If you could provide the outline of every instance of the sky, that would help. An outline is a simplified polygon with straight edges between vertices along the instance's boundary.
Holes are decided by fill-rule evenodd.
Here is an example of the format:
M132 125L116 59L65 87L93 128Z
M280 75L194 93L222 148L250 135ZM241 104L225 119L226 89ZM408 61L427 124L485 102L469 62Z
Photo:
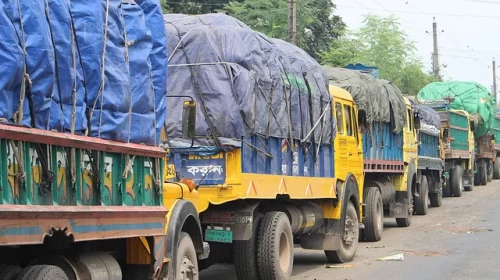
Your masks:
M425 66L425 71L430 71L432 67L432 54L433 50L432 29L433 16L435 17L438 31L438 50L441 75L446 79L476 81L491 89L493 82L492 63L493 57L497 57L497 77L500 76L500 18L500 0L333 0L337 7L336 14L340 15L350 30L360 29L364 14L374 14L382 16L395 15L400 19L401 26L406 32L410 39L416 43L418 54ZM499 88L500 80L497 78L497 88Z

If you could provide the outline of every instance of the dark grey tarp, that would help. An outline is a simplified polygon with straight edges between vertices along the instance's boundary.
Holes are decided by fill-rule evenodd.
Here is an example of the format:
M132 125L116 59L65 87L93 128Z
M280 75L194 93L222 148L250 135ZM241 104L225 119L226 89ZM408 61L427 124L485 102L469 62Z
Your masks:
M424 123L428 125L432 125L438 129L440 129L441 125L440 117L439 115L435 110L428 106L416 102L416 98L412 96L408 96L410 97L407 97L413 106L416 111L418 112L420 120Z
M302 50L281 40L271 39L260 33L254 31L238 20L222 14L212 14L192 16L167 14L164 18L167 32L169 56L168 96L189 96L197 102L196 144L204 146L241 145L242 137L255 135L299 140L310 143L332 143L335 135L335 125L331 109L331 98L329 93L327 76L321 66ZM183 103L188 98L167 98L166 128L170 144L186 141L182 139L181 122Z
M394 85L390 82L385 80L375 78L368 74L353 70L324 66L327 73L330 84L340 87L350 92L359 109L365 112L368 123L379 122L393 122L393 131L398 134L406 123L406 105L401 91Z

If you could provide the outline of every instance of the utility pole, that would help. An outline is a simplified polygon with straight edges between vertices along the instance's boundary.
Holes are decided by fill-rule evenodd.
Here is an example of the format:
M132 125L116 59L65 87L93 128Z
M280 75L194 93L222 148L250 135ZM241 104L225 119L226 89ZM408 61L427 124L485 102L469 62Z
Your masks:
M433 27L433 50L434 48L433 57L433 68L434 78L436 81L440 81L440 77L439 70L440 70L438 50L437 33L437 24L434 16Z
M496 76L496 62L494 57L493 60L492 64L493 70L493 96L494 94L496 101L497 99L497 93Z
M289 36L288 37L288 41L293 44L296 45L296 33L297 35L296 28L296 0L288 0L288 32Z

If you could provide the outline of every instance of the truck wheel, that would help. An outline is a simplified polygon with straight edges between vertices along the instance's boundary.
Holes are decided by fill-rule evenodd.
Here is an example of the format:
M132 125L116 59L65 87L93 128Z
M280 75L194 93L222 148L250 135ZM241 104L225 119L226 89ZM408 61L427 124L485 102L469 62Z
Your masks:
M381 196L380 191L377 187L371 187L366 189L365 194L365 200L366 204L365 209L365 217L364 222L365 228L363 233L365 240L369 242L373 242L381 240L383 229L383 205Z
M181 232L177 249L176 254L176 261L177 261L175 269L177 279L195 280L199 279L198 267L197 256L193 242L189 234L185 232Z
M238 280L250 280L259 279L257 265L257 238L259 226L263 216L261 213L257 213L254 217L253 226L252 237L248 240L237 240L233 242L234 264L237 277Z
M349 201L346 209L345 216L345 226L341 244L340 249L336 251L325 251L325 254L329 262L336 263L344 263L352 261L356 253L358 245L359 226L359 222L357 213L355 208L353 204Z
M29 266L23 269L19 275L18 274L17 280L68 280L67 276L62 269L56 266L48 265L35 265L33 266Z
M443 186L442 181L438 179L438 182L434 182L432 178L433 177L428 177L427 181L429 182L433 182L431 183L438 186L433 188L434 192L437 188L437 193L430 193L429 196L431 207L440 207L442 203L443 191ZM430 180L428 179L431 178Z
M486 162L483 160L481 160L478 164L479 181L480 185L484 185L483 186L487 184L487 169Z
M0 265L0 279L5 280L14 280L22 270L20 267L11 265Z
M494 179L500 179L500 157L497 157L493 165L493 169Z
M260 280L290 280L292 273L294 252L293 237L290 222L286 214L282 212L273 211L266 213L259 227L257 251L257 264Z
M450 181L451 189L453 196L457 197L461 197L462 195L463 181L463 169L461 166L457 165L451 170L450 175Z
M420 187L418 193L418 197L415 198L415 211L417 215L426 215L428 211L428 199L429 195L428 190L429 189L427 177L422 175Z
M488 160L487 163L487 182L491 182L493 179L493 162L490 160Z
M409 227L411 224L411 222L413 214L414 206L412 190L410 189L407 190L408 202L408 214L407 218L396 218L396 222L399 227Z

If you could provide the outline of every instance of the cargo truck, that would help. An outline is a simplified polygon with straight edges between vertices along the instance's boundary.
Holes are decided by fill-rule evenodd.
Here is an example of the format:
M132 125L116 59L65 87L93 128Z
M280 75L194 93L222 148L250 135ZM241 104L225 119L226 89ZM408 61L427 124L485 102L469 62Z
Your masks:
M2 199L0 206L0 279L6 280L15 278L43 280L58 279L138 279L177 279L182 275L197 273L197 258L206 258L209 248L202 240L200 224L196 208L187 198L196 196L186 185L180 183L163 185L164 149L135 144L122 143L88 137L0 124L0 182ZM189 265L185 264L186 259L190 260Z
M337 177L335 169L339 166L362 165L362 155L356 120L356 110L352 106L346 107L351 122L336 122L334 110L335 101L329 91L327 77L320 65L304 51L293 45L278 39L272 39L252 30L233 18L218 14L196 16L166 15L167 32L172 40L169 67L177 81L169 84L168 96L183 95L199 104L195 133L190 141L183 141L179 118L182 103L169 102L167 109L168 113L166 124L169 158L168 162L179 182L191 182L199 197L197 204L204 240L210 244L211 255L201 265L207 267L215 263L230 262L234 264L238 280L284 280L291 279L295 244L307 249L323 250L329 262L350 262L356 254L360 224L363 174L359 166L356 172L348 169ZM336 163L334 149L338 128L352 133L343 138L339 151L345 158L340 165ZM235 48L219 48L228 44Z
M363 162L365 175L363 209L364 216L363 221L364 227L362 236L367 241L377 241L381 239L383 230L383 217L396 218L397 226L406 227L410 226L414 210L414 195L417 191L417 171L418 165L416 123L414 113L409 100L405 98L406 108L406 123L401 132L396 134L392 132L390 123L377 123L365 124L361 118L360 123L367 126L367 132L363 134Z
M325 67L332 85L337 85L349 91L351 97L349 106L358 105L358 121L361 128L364 182L363 187L363 215L362 220L363 226L361 231L360 240L377 241L381 239L384 225L384 217L396 218L397 226L406 227L410 226L414 210L414 194L418 193L417 170L418 165L417 156L417 130L419 122L408 99L404 97L399 90L389 82L377 78L373 71L365 72L363 66L357 65L356 71L338 68ZM353 168L339 164L337 171L343 168ZM338 160L339 154L335 154Z
M486 134L475 138L475 162L474 185L485 185L489 182L493 180L494 174L494 162L496 158L494 131L490 129Z
M433 109L427 106L420 104L416 104L413 96L407 96L412 104L417 117L416 122L420 120L420 124L415 127L419 127L418 132L418 147L417 190L414 194L414 199L415 213L421 215L426 215L428 210L429 199L431 207L440 207L442 202L442 184L444 181L443 175L444 165L444 160L441 156L441 151L442 143L440 127L441 127L440 115Z
M492 131L493 131L494 147L494 156L493 173L494 179L500 179L500 115L497 110L495 117L493 128Z
M474 149L475 144L474 135L475 122L466 111L458 110L451 110L448 102L442 102L437 101L433 102L425 102L425 104L438 112L441 120L441 135L443 143L441 150L441 156L445 161L444 175L445 179L445 183L443 187L443 197L462 197L462 190L472 191L473 187L475 154Z

